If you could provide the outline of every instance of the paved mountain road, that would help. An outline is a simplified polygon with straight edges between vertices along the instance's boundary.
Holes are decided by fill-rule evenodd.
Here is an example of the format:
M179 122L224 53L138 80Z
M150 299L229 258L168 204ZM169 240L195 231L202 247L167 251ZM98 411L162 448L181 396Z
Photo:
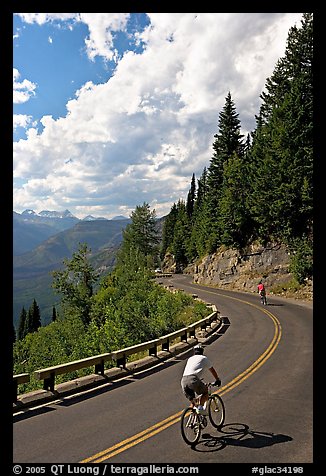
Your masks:
M313 336L312 305L269 296L269 306L261 307L257 294L233 292L191 284L190 276L179 275L164 280L217 306L223 316L227 316L230 324L222 335L207 346L205 352L219 372L222 382L221 392L226 408L226 420L221 433L208 425L200 442L192 449L183 442L180 432L179 415L187 403L181 392L180 380L187 355L183 355L162 364L157 367L94 390L14 416L14 463L67 463L90 462L131 463L284 463L313 463Z

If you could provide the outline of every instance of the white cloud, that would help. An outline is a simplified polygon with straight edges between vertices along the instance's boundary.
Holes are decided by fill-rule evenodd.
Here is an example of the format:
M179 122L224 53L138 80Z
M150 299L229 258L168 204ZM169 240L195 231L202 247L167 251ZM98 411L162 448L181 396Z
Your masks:
M60 21L75 20L79 18L79 14L75 13L17 13L22 19L24 21L29 24L36 23L40 25L50 21Z
M89 35L85 40L86 49L88 57L93 61L96 56L100 56L108 60L117 59L117 52L114 47L113 34L119 31L125 31L128 19L130 15L129 13L17 13L26 23L36 23L40 25L49 22L63 22L68 21L77 22L81 22L87 25L89 30ZM67 28L71 29L73 28L70 23ZM48 42L53 43L50 37Z
M13 117L13 126L14 130L18 128L19 127L26 128L32 125L35 127L36 124L32 121L32 116L28 115L20 114L14 114Z
M255 127L254 115L258 113L260 102L259 96L279 57L284 54L288 29L301 19L300 13L209 13L189 14L149 13L150 25L137 38L145 44L145 50L140 54L129 51L119 60L114 74L107 83L96 85L89 81L77 91L74 99L67 102L67 116L55 120L49 116L42 118L43 132L39 134L32 128L28 130L27 139L14 143L14 176L20 179L29 178L21 190L17 189L14 194L15 210L52 208L57 209L69 208L72 212L83 216L90 213L108 217L122 213L129 215L136 206L146 201L161 215L168 213L172 204L180 198L186 198L192 174L198 178L211 159L213 136L218 130L218 116L225 103L226 94L230 91L242 124L243 132L248 132ZM100 55L109 60L116 57L112 32L126 30L128 14L65 14L66 18L87 23L90 35L85 40L90 59ZM25 21L48 21L61 14L25 14Z
M117 54L113 44L113 33L119 31L125 31L127 23L130 13L80 13L80 20L88 25L90 35L85 41L87 49L87 53L90 59L93 59L97 56L101 56L108 60L115 59Z
M13 68L13 102L16 104L27 102L30 98L30 97L35 95L35 90L37 85L26 79L20 82L19 81L20 75L19 71L15 68Z

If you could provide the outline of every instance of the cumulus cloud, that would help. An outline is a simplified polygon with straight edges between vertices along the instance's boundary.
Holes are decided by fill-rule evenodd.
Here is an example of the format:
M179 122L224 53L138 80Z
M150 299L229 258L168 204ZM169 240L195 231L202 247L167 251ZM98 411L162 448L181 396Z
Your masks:
M35 95L35 90L37 86L36 84L26 79L19 81L20 75L19 71L15 68L13 68L13 102L16 104L27 102L30 98Z
M93 60L98 54L107 60L116 59L117 63L113 76L104 84L85 83L67 104L67 115L56 120L48 116L42 118L43 131L39 134L34 127L29 129L27 139L14 143L14 177L26 183L14 193L16 210L33 207L37 209L68 209L80 216L97 213L108 217L119 214L129 215L136 205L147 201L161 216L169 212L173 202L186 197L193 172L198 179L204 167L208 166L212 153L213 136L218 130L218 116L225 103L226 94L230 91L245 133L253 130L260 103L259 96L279 57L284 54L288 29L301 19L301 14L267 13L154 13L148 14L150 23L144 30L135 34L144 46L142 53L127 51L118 59L114 46L113 32L126 31L129 14L84 14L22 14L25 21L43 22L55 19L81 21L88 25L89 35L85 40L88 57Z
M89 35L85 40L86 51L89 58L93 61L96 56L102 57L107 60L111 60L117 58L117 52L113 44L113 33L120 31L125 31L128 19L130 15L129 13L17 13L26 23L37 23L39 26L49 22L53 23L70 21L74 23L81 22L88 25ZM69 23L68 28L72 29L74 27Z
M18 128L19 127L26 128L31 125L36 125L34 121L33 123L32 116L23 114L14 114L13 117L13 126L14 130Z

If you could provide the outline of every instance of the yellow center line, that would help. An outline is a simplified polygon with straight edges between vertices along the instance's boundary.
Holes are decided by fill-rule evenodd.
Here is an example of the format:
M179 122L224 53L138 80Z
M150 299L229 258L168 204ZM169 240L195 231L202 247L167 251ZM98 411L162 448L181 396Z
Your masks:
M81 463L90 463L88 462L98 463L107 460L120 453L150 438L172 425L180 421L183 410L181 410L173 415L140 432L135 435L124 440L111 447L104 450L92 456L81 461ZM222 295L225 297L239 301L256 308L263 312L272 319L274 326L274 333L272 341L264 352L243 372L238 375L231 381L216 392L221 396L232 390L243 382L256 371L269 359L276 349L280 341L282 332L279 320L269 311L249 302L234 297ZM217 294L210 291L206 291L216 295Z

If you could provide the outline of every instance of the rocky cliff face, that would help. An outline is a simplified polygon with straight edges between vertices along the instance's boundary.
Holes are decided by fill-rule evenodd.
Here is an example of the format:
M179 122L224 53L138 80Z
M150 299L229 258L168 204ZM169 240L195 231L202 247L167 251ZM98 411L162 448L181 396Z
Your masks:
M289 272L289 255L283 245L272 245L265 247L257 245L253 245L243 253L232 249L220 250L215 253L204 258L194 269L194 281L200 284L202 283L224 287L233 288L252 291L256 291L258 282L262 279L269 289L277 282L284 283L291 280L292 276Z
M305 286L298 289L291 289L290 282L293 281L293 275L289 272L290 258L288 251L284 245L276 244L270 244L264 247L257 244L253 244L245 250L241 252L234 249L228 249L222 248L213 254L208 255L196 263L189 266L182 272L193 275L194 282L223 288L252 292L256 292L258 283L262 279L266 287L268 293L278 294L308 300L312 300L312 283L310 282ZM166 271L175 272L175 266L172 255L168 255L163 265Z

